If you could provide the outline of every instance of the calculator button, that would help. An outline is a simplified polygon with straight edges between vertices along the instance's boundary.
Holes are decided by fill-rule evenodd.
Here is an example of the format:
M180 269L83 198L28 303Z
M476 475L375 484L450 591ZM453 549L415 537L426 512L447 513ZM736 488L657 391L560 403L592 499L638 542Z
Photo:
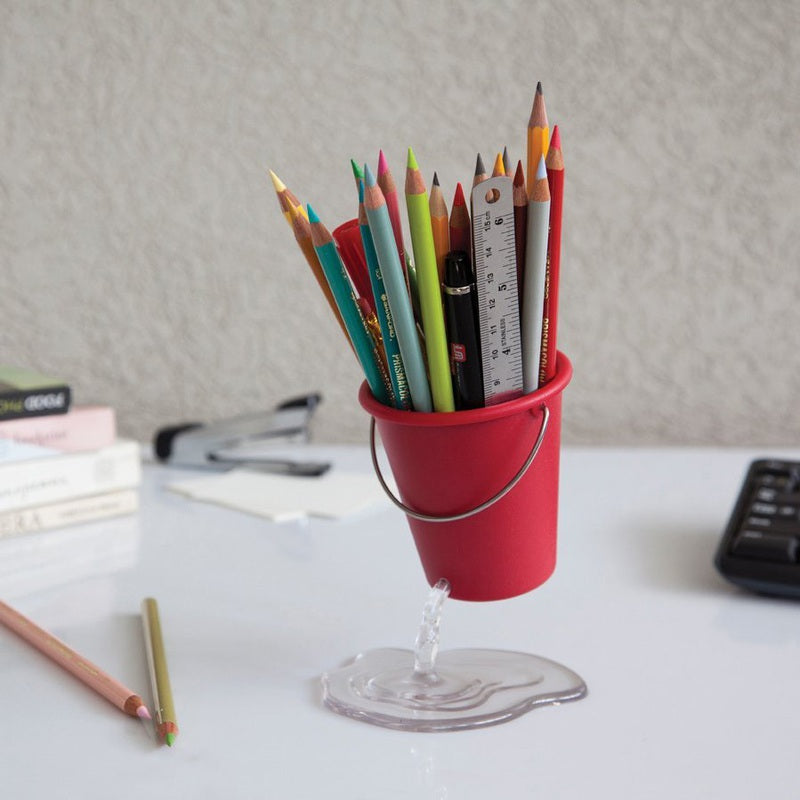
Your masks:
M794 563L796 560L798 544L797 539L791 536L776 534L765 533L761 531L745 530L740 533L734 541L732 551L738 556L755 559L786 563Z
M778 495L778 491L776 489L768 488L760 488L756 493L756 499L760 501L767 502L772 502L776 499Z
M772 520L768 518L764 517L758 517L752 516L746 519L746 525L754 528L768 528L772 526Z
M786 518L798 518L798 507L790 505L782 505L778 509L777 513L779 517Z
M773 515L777 513L778 507L776 504L759 502L760 503L754 503L751 507L751 513L759 515Z

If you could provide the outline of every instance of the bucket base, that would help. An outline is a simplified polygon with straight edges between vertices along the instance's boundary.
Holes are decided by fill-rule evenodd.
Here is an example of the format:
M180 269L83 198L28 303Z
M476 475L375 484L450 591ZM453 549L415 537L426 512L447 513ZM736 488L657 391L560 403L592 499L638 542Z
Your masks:
M513 719L537 707L580 699L588 693L584 681L573 671L548 659L520 652L480 649L453 650L439 654L439 629L442 605L451 588L443 579L433 587L426 603L414 650L379 649L360 654L349 664L322 677L323 699L326 706L335 712L355 719L388 728L417 731L447 731L485 727Z
M414 654L411 650L393 649L377 649L358 655L352 663L323 677L324 702L327 707L339 714L387 728L415 731L447 731L479 728L511 720L537 707L580 699L587 693L586 685L580 677L566 667L544 658L519 652L477 649L454 650L440 653L434 676L416 673L414 669Z

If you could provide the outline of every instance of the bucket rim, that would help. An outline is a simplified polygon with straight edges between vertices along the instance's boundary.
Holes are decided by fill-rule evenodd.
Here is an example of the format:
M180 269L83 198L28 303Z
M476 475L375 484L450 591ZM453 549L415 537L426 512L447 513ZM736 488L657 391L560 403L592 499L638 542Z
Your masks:
M424 412L408 411L392 408L377 401L372 394L366 381L361 384L358 395L359 404L375 419L396 424L418 427L433 427L478 424L536 409L561 393L570 381L573 371L571 362L563 352L557 351L556 372L553 378L542 387L533 392L510 401L482 408L450 412Z

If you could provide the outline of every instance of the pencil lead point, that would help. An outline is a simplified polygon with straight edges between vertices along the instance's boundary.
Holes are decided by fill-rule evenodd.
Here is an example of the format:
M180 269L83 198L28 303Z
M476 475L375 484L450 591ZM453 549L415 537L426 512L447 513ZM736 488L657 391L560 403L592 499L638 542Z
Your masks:
M432 181L432 185L437 186L441 185L439 184L438 175L435 171L433 177Z
M365 163L364 168L364 177L365 185L368 187L374 186L376 184L376 180L368 164Z
M357 162L353 159L351 159L351 166L354 176L357 181L363 177L363 172L361 168Z
M519 160L517 166L513 181L513 184L517 186L524 186L525 180L525 171L523 165L522 160Z
M309 222L312 223L319 223L320 219L309 203L307 207Z
M407 168L414 170L418 170L419 169L415 155L412 148L409 146L408 151Z
M149 711L146 706L142 705L137 708L136 713L139 718L148 720L152 719L151 715Z
M171 732L165 734L165 743L169 746L171 747L174 743L176 738L175 734Z
M478 153L476 163L475 171L475 175L483 174L486 172L484 164L480 153Z
M453 205L466 205L462 184L459 182L457 182L454 198Z
M543 95L543 91L541 81L537 81L536 93L540 95Z
M550 148L561 149L561 143L560 130L558 124L554 125L550 141Z
M378 175L379 177L388 171L388 164L384 154L382 150L380 150L378 160Z
M538 180L547 178L547 174L544 156L541 156L537 167L536 178Z
M286 187L277 175L270 168L268 171L274 187L276 192L285 191Z

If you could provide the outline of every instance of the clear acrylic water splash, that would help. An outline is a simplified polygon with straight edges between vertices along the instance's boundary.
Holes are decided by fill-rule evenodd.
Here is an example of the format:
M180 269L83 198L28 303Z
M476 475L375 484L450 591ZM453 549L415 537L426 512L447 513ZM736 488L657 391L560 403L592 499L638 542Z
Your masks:
M322 676L323 699L326 706L337 713L366 722L395 729L421 731L445 731L482 727L510 720L536 707L580 699L587 691L583 680L568 668L542 657L512 651L481 649L464 649L439 652L441 615L450 589L447 580L441 580L429 591L413 651L398 649L378 649L365 652L343 667Z

